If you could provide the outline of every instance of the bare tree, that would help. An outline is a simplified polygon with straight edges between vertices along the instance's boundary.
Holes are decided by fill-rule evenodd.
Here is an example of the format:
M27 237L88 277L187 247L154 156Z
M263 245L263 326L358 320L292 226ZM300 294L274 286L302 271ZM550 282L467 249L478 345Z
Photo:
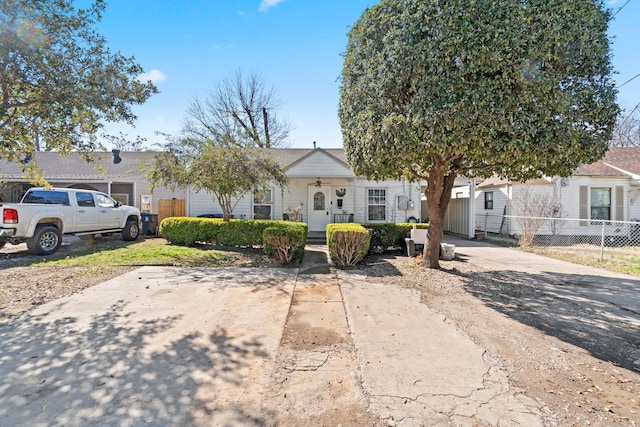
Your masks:
M520 226L519 245L522 247L529 247L533 242L538 231L547 220L551 217L557 218L562 215L562 207L555 199L553 195L534 191L530 186L523 186L515 197L512 205L516 216Z
M615 126L610 144L610 146L617 147L640 147L640 109L639 111L640 103L628 114L621 114L619 115Z
M104 134L101 136L108 141L112 144L113 148L123 151L136 152L142 151L147 140L143 137L138 136L133 140L127 135L120 131L119 136Z
M287 121L278 119L276 112L279 108L280 104L272 88L267 88L262 77L253 73L246 77L239 69L233 76L223 79L215 84L211 92L201 99L197 97L193 99L187 111L182 133L189 137L200 140L225 141L232 145L265 148L283 146L290 133L291 127Z

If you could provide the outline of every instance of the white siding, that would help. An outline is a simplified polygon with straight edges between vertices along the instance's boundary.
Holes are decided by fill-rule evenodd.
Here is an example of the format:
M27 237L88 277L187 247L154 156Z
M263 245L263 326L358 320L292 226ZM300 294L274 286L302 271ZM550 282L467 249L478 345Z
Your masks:
M376 182L367 180L363 178L357 178L355 184L355 196L356 208L354 213L356 222L369 222L367 217L368 189L386 189L386 197L385 222L393 222L402 223L407 222L409 218L413 217L419 220L421 207L420 198L420 184L403 181L389 180ZM397 202L397 197L401 195L408 197L413 203L413 209L398 209Z
M222 214L222 210L214 195L209 194L205 189L198 192L190 192L187 201L187 216L194 217L205 214ZM233 211L234 218L252 218L252 201L250 195L248 195L239 199L233 199L234 203L237 202L237 203Z
M293 164L286 172L286 175L291 178L305 178L303 177L314 178L328 176L333 177L350 178L354 177L353 173L347 166L340 162L333 157L321 150L316 150L307 157L303 159L298 163Z
M500 233L502 228L502 233L509 233L509 229L505 228L508 224L503 224L503 215L505 211L505 207L508 206L508 195L511 191L510 186L501 186L497 187L491 187L478 189L475 193L475 210L476 214L475 229L495 233ZM485 193L493 192L493 209L485 209ZM507 215L509 211L507 207Z

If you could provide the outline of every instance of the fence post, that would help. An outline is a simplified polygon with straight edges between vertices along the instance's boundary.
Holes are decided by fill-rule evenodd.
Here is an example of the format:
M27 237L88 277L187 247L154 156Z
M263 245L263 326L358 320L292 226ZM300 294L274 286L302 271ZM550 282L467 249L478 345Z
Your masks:
M602 223L601 237L600 254L600 261L603 261L604 251L605 230L605 221L601 221Z

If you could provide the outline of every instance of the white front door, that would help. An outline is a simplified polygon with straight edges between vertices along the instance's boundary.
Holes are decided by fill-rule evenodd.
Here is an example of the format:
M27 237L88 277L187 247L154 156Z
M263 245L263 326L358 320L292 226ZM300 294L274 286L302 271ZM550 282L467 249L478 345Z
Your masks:
M308 225L309 231L325 231L328 224L331 223L331 191L330 187L326 186L319 187L315 186L308 186Z

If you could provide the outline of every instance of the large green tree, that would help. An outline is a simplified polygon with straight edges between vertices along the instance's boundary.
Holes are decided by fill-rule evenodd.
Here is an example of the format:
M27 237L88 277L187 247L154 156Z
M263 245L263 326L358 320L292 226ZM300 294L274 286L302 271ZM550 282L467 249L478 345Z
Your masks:
M57 150L61 152L78 151L86 154L100 147L95 135L105 122L133 122L132 105L144 103L158 89L150 82L139 82L138 78L144 70L133 59L110 51L104 38L93 29L101 19L106 6L104 0L97 0L86 9L75 9L72 0L0 0L0 157L15 161L22 159L37 149Z
M379 4L366 10L349 32L343 68L339 114L347 158L355 172L373 179L406 177L426 180L430 222L429 243L425 249L425 264L432 268L439 268L438 258L444 218L456 177L497 175L520 181L547 175L568 176L582 162L596 161L605 153L618 110L611 74L609 42L606 32L610 16L599 0L382 0Z

